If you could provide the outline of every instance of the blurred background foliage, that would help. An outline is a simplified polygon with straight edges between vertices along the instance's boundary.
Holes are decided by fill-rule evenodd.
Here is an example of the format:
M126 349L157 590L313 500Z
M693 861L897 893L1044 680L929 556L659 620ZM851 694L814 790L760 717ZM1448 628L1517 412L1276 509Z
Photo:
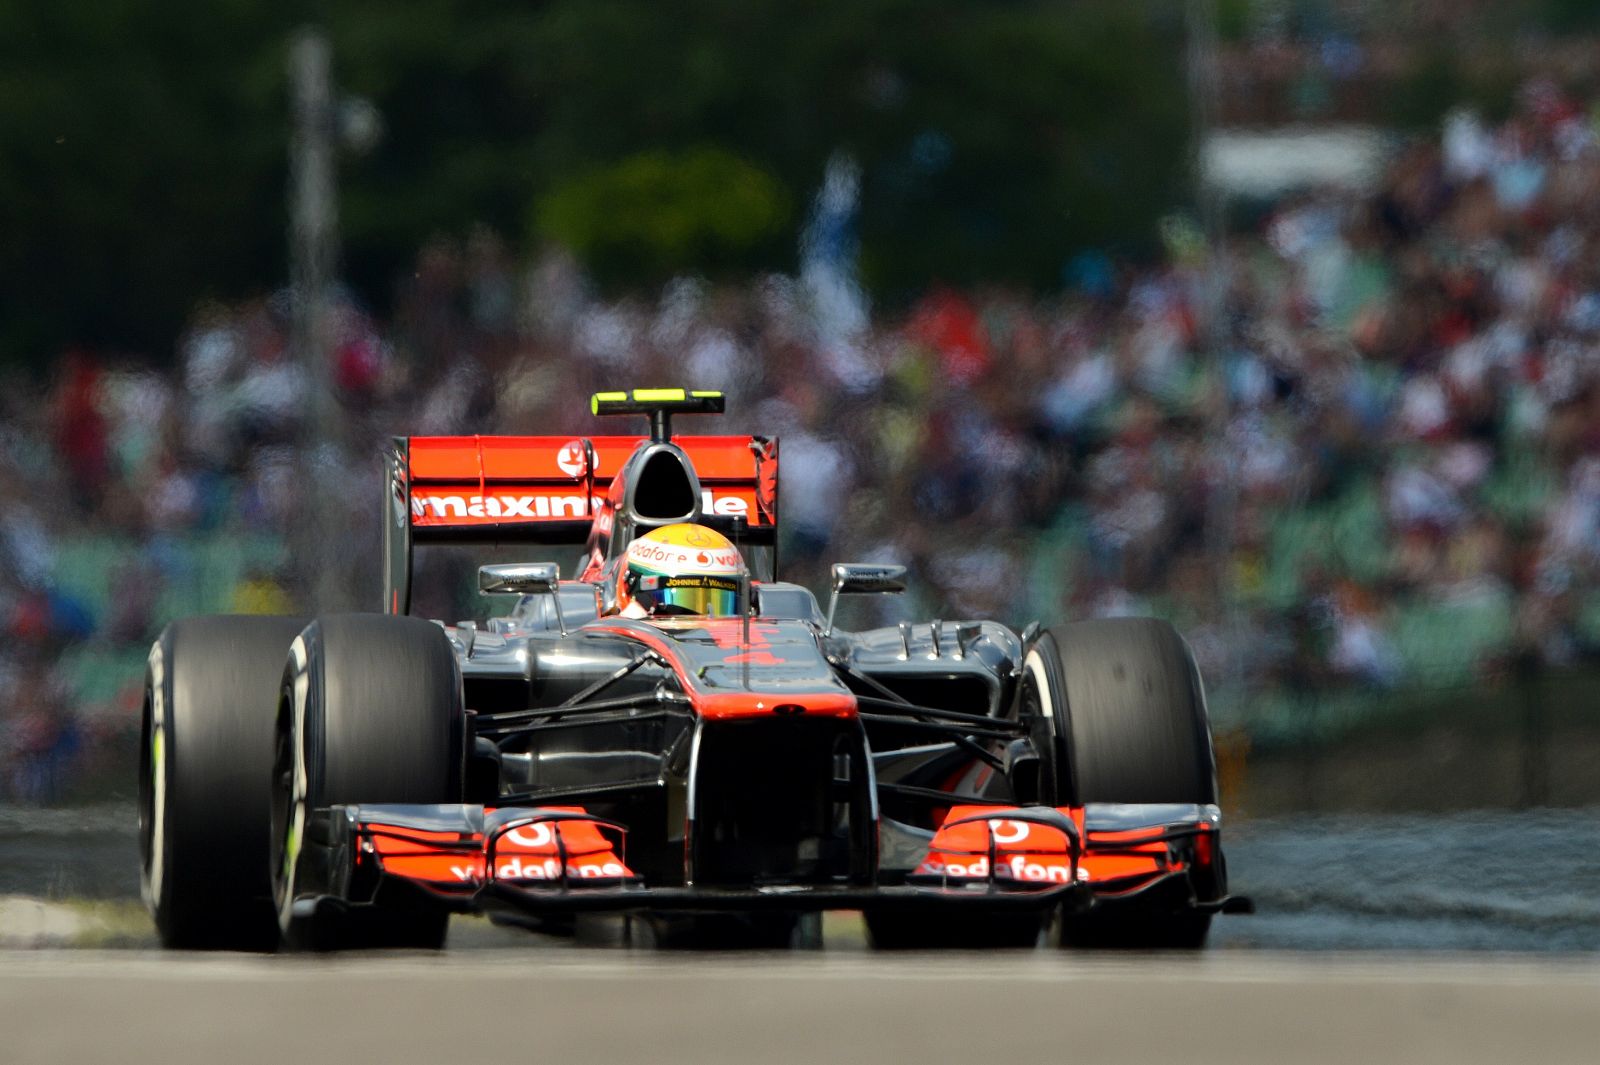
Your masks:
M607 288L654 285L687 269L720 275L793 266L797 231L829 156L846 150L862 168L861 269L875 296L893 303L938 281L1056 285L1075 248L1149 251L1154 218L1189 199L1189 97L1183 77L1186 5L1178 0L811 0L693 0L676 6L628 0L317 2L313 0L168 0L164 3L2 0L0 29L0 288L12 305L0 318L0 359L40 369L67 344L122 345L161 357L196 302L262 290L285 277L286 43L294 28L315 21L331 33L341 87L376 104L387 132L373 152L343 164L344 273L365 299L384 310L398 275L429 236L484 224L501 233L568 243ZM1464 101L1495 117L1541 38L1600 28L1600 6L1586 0L1369 3L1365 0L1210 0L1224 45L1266 32L1312 35L1342 22L1395 29L1412 54L1366 72L1359 116L1393 128L1424 128ZM1329 119L1340 109L1312 79L1291 86L1291 118Z
M199 295L245 290L283 272L284 105L281 12L265 4L227 0L150 5L129 0L0 4L0 283L7 304L0 316L0 351L41 368L66 342L140 344L168 341Z
M569 247L601 275L615 277L669 276L690 262L711 273L724 272L729 264L746 259L757 249L779 244L792 213L791 199L780 182L768 172L722 149L703 148L684 152L650 151L631 155L614 164L580 172L537 199L530 230Z
M376 104L386 130L373 152L344 161L341 204L345 273L361 295L381 308L418 247L432 235L477 226L568 244L605 287L656 284L683 271L722 274L794 267L798 228L831 154L848 151L862 168L862 260L868 284L890 300L935 282L1010 281L1050 287L1075 246L1132 244L1152 233L1150 220L1184 196L1187 141L1181 6L1159 3L860 0L696 0L680 6L609 0L509 4L470 0L270 4L252 0L0 4L0 289L15 306L0 318L0 357L40 368L67 344L128 346L161 357L196 302L273 288L285 276L286 42L296 26L317 20L331 33L339 86Z

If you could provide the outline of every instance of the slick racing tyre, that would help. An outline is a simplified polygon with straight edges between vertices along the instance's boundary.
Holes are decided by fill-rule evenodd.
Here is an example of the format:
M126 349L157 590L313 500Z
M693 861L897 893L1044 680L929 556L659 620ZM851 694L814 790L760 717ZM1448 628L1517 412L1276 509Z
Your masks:
M139 804L142 890L163 944L169 948L271 951L279 943L268 857L270 834L270 773L273 761L275 709L284 656L305 620L282 617L221 616L185 619L169 624L151 648L147 668L139 754Z
M382 882L372 900L295 907L296 899L314 898L330 883L333 835L325 810L333 805L395 803L430 804L462 802L465 751L462 683L450 644L441 627L420 619L368 613L320 617L295 638L282 671L272 783L274 896L285 943L297 949L441 948L450 915L436 900L405 884Z
M1079 622L1039 634L1024 654L1020 712L1042 721L1051 740L1049 777L1059 804L1118 803L1212 804L1216 801L1214 762L1203 687L1190 650L1169 623L1150 618L1114 618ZM1203 945L1211 917L1187 911L1132 909L1120 914L1106 906L1085 914L1063 917L1060 924L1063 945L1108 947L1191 948Z

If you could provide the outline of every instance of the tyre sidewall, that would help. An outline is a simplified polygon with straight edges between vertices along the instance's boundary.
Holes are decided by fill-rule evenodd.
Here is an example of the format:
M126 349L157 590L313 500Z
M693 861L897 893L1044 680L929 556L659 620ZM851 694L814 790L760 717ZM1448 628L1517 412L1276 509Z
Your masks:
M1054 788L1054 795L1040 795L1042 804L1056 806L1080 806L1073 768L1070 709L1059 647L1053 634L1046 629L1037 634L1024 650L1019 688L1019 713L1033 729L1030 735L1044 762L1041 783ZM1029 695L1037 700L1036 706L1028 706ZM1035 720L1028 721L1027 717L1037 714Z
M165 667L168 632L164 632L152 646L147 659L144 701L142 706L139 757L139 820L141 863L141 894L164 939L169 935L168 925L172 911L170 896L168 828L168 799L170 776L166 747L167 717L171 697Z
M271 879L266 857L270 833L269 773L272 754L272 681L266 679L302 622L289 618L223 616L182 620L168 626L153 645L147 661L139 756L140 888L164 946L196 949L270 950L277 944L270 900Z
M349 915L342 921L333 915L295 916L294 901L327 880L327 870L307 868L324 853L317 846L331 827L322 823L323 811L333 805L461 802L465 763L464 718L460 672L449 643L437 625L417 619L384 615L334 615L314 621L294 640L284 671L279 711L280 760L290 761L288 789L281 788L273 829L274 895L279 926L290 946L323 949L349 945L424 945L428 937L408 933L404 920L385 930L377 911ZM416 664L412 657L424 661L422 676L433 683L409 684L395 677ZM392 644L392 669L384 670L384 656L371 653ZM428 921L432 915L422 911L414 920ZM355 671L362 664L370 673Z
M280 687L277 754L273 772L280 777L287 773L287 790L275 792L272 855L274 898L279 928L288 941L303 938L304 923L295 919L292 910L301 876L308 819L320 789L320 773L323 749L322 732L318 720L321 704L321 623L313 621L291 644ZM279 764L286 753L289 766Z

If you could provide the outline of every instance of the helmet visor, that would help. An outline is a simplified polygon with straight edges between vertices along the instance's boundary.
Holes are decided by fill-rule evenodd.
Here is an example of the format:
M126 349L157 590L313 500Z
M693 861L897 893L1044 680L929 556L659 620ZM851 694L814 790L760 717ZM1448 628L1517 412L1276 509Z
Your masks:
M635 598L647 612L657 615L684 614L718 617L733 616L738 613L739 581L729 578L703 575L663 576L650 575L638 578L633 593Z

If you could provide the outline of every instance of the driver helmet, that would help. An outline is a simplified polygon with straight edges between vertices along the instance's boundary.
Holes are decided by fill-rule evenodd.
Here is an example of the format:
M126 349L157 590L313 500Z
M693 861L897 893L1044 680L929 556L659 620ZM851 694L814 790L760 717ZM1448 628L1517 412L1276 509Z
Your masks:
M738 550L724 535L699 524L680 523L658 528L632 541L626 550L620 571L616 600L618 615L637 618L688 615L717 617L736 616L741 608L740 596L746 584L747 570Z

